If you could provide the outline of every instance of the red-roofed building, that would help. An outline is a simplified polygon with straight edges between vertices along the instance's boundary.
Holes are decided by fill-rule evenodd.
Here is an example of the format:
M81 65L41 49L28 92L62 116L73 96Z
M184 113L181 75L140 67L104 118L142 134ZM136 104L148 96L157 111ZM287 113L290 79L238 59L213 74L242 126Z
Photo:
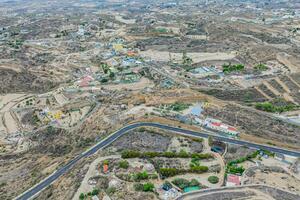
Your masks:
M103 172L106 173L108 172L108 166L109 165L105 164L103 166Z
M228 174L227 177L226 186L239 186L241 183L240 178L241 177L236 175L230 174Z
M90 82L94 80L94 78L89 75L88 75L86 76L85 76L78 81L78 85L81 87L85 87L89 86Z
M211 129L225 133L226 133L233 136L237 136L238 134L238 133L237 129L233 127L223 123L219 120L218 120L207 118L205 122L205 126Z
M212 122L211 125L215 126L219 126L217 127L221 126L221 123L217 122Z

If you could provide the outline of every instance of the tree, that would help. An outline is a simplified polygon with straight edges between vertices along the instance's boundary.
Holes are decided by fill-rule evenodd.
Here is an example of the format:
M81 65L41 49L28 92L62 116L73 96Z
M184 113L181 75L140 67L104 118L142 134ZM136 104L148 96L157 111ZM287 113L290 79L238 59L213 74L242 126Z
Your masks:
M103 163L104 165L108 165L109 163L109 161L108 160L104 160Z
M115 73L110 71L109 77L111 78L109 79L114 79L115 77Z
M262 19L262 21L265 25L266 20L264 16Z
M147 183L143 185L143 191L146 192L153 191L154 189L155 188L153 183Z
M192 58L188 57L186 52L184 50L182 57L182 64L183 64L185 68L189 68L193 62Z
M99 193L99 189L96 189L96 188L92 190L91 195L92 196L98 195Z
M84 193L81 193L79 197L80 200L84 200L85 198L85 197Z
M219 182L219 178L216 176L209 176L208 179L209 182L213 184L215 184Z
M194 179L192 179L189 184L190 187L199 186L200 184L198 180Z

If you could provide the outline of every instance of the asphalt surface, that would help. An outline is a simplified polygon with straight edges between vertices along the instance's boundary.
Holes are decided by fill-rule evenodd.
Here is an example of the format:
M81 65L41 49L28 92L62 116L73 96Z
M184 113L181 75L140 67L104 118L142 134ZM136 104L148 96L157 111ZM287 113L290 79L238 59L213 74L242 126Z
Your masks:
M82 153L69 162L64 166L59 169L54 173L16 198L18 200L25 200L33 198L36 195L50 185L56 180L63 175L68 171L81 159L89 156L95 153L100 149L104 148L112 143L117 139L125 134L129 131L143 126L152 127L158 128L190 136L201 137L206 138L212 134L202 132L198 132L170 126L154 123L142 122L144 123L137 123L126 126L117 131L98 143L94 146L88 150ZM257 144L245 141L238 140L224 137L220 136L212 136L221 141L228 143L235 144L257 149L263 149L271 151L275 153L279 153L291 156L300 157L300 152L283 149L278 147L274 147Z

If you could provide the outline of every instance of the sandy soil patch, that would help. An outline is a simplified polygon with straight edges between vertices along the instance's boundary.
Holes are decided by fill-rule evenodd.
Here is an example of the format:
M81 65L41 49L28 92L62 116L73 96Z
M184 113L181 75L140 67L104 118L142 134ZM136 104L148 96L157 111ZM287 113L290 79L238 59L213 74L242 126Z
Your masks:
M12 93L13 94L8 94L1 96L0 94L0 112L5 112L10 110L16 103L13 101L17 101L20 100L26 96L26 94L22 94Z
M139 90L143 89L147 87L154 87L154 83L148 79L143 77L144 78L141 78L139 82L126 84L109 85L103 85L104 88L112 90L121 90L125 89L134 90Z
M54 93L54 96L57 102L61 105L63 105L67 103L68 101L68 100L64 95L60 93L56 93L55 95Z
M137 21L134 19L124 19L123 16L118 15L114 17L116 18L115 19L123 23L128 24L133 24Z
M195 52L191 53L187 53L187 57L188 56L193 59L194 64L195 63L212 60L230 60L234 58L235 58L236 54L235 52L226 53L220 52L212 53ZM151 58L152 60L166 62L170 60L170 55L171 57L171 59L177 62L181 62L182 60L182 54L180 53L171 53L166 51L146 50L148 51L143 51L139 53L142 55L142 56Z
M14 133L18 131L18 127L10 112L5 112L4 116L4 120L7 130L8 133Z
M300 67L300 61L296 59L292 56L288 54L284 53L278 53L276 57L277 57L277 60L281 63L282 63L290 69L291 73L295 73L300 71L299 65Z

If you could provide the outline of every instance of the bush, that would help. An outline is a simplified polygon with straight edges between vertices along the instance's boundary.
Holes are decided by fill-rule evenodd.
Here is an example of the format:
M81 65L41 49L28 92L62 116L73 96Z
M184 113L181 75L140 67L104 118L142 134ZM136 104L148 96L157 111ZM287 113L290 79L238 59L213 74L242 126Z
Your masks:
M122 161L121 161L117 164L119 164L119 168L128 169L129 165L128 161L124 160Z
M121 153L121 157L124 159L129 158L136 158L141 156L140 152L136 151L126 150Z
M91 193L91 196L94 196L99 194L99 189L93 189Z
M195 180L197 179L192 179L189 184L190 187L199 186L200 185L199 181Z
M181 173L182 173L182 171L178 169L174 168L160 168L160 170L159 170L161 175L164 177L170 177L175 176Z
M257 64L254 68L255 70L260 71L265 71L269 68L264 64L261 63Z
M289 111L297 109L299 106L289 103L289 104L277 106L270 102L265 102L261 103L257 103L255 106L256 109L268 112L275 113L280 113Z
M134 184L134 187L135 191L143 191L143 187L144 189L143 184L139 183L135 183L137 184Z
M225 64L221 67L223 67L223 72L226 73L230 73L236 71L241 71L245 69L243 68L245 68L243 64L238 64L234 65L230 64Z
M173 180L172 183L181 189L183 189L189 186L190 184L190 182L186 179L181 178L177 178Z
M164 157L171 158L177 157L177 154L173 152L165 152L161 155Z
M209 176L208 179L209 182L213 184L215 184L219 182L219 178L216 176Z
M243 166L237 167L239 166L234 165L232 166L228 166L227 172L233 174L243 174L243 173L245 170Z
M104 160L103 163L103 165L108 165L109 163L109 161L108 160Z
M153 191L155 187L154 188L154 184L150 183L140 184L142 183L136 183L138 184L134 184L134 187L136 191L152 192Z
M154 188L154 184L150 183L147 183L143 185L143 191L146 192L153 191L155 187Z
M208 167L206 166L194 166L190 168L190 172L195 173L203 173L208 171Z
M106 191L107 194L110 195L115 193L116 192L116 188L114 187L109 187Z
M140 172L135 174L134 176L134 180L138 181L143 180L147 180L149 177L148 173L145 171L144 172Z
M192 141L196 142L201 143L203 142L203 138L192 138Z
M84 193L81 193L79 197L80 200L84 200L85 196Z

